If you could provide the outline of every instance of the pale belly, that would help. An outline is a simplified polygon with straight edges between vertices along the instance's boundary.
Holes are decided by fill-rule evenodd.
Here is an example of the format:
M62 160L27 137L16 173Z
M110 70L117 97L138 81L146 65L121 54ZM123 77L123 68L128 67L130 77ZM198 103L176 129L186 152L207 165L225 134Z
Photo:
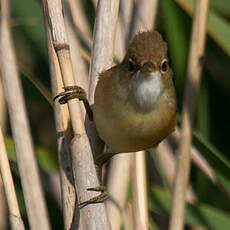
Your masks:
M159 114L159 110L150 112L146 114L139 113L135 113L132 111L129 110L118 113L116 117L110 117L108 114L103 117L94 116L95 122L99 135L105 143L107 147L107 151L112 153L125 152L133 152L148 149L157 145L173 130L175 123L175 117L173 116L169 117L167 113L163 113Z

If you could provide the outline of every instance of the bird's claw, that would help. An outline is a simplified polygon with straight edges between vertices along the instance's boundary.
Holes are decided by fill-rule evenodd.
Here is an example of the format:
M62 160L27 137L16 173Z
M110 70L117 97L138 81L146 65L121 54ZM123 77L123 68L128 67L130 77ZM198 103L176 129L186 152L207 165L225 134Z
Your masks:
M77 98L80 100L87 100L87 98L85 90L79 86L65 86L67 87L63 87L64 90L65 91L60 93L53 98L53 102L54 101L57 99L60 104L64 104L68 102L68 100L74 99Z
M99 187L92 188L88 188L87 191L94 191L101 192L101 194L99 194L99 195L92 198L86 201L82 202L79 204L79 208L82 208L90 204L103 203L108 197L108 195L104 186L97 186Z

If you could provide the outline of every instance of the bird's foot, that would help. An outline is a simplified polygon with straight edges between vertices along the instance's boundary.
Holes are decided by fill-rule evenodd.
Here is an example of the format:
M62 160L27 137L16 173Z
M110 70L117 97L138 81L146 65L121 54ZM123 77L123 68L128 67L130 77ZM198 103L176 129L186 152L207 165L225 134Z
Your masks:
M63 87L64 90L65 91L60 93L53 98L53 102L54 101L57 99L60 104L66 104L68 101L69 100L73 99L78 98L78 99L83 101L86 111L90 120L93 120L93 114L91 108L87 99L87 95L84 89L79 86L75 85L76 86L69 86Z
M64 104L68 102L68 100L74 99L77 98L80 100L87 100L87 96L85 90L79 86L75 86L77 85L73 86L69 86L63 87L64 90L65 91L60 93L53 98L53 100L54 102L57 98L60 104Z
M90 204L103 203L108 197L108 193L107 195L106 188L103 186L97 186L99 187L92 188L88 188L87 191L94 191L101 192L101 194L90 199L79 204L79 208L82 208Z

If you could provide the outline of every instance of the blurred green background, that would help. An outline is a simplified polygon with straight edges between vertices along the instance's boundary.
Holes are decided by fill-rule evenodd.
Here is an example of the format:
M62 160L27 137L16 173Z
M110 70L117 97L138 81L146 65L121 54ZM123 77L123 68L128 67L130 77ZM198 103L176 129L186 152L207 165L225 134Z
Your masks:
M211 0L205 58L197 109L194 134L194 143L212 166L217 174L220 181L226 191L225 195L215 186L209 180L196 166L192 165L191 172L191 181L198 199L197 203L188 207L186 215L187 226L202 225L210 229L230 229L230 223L230 154L230 78L230 1L222 0ZM26 69L44 85L50 92L50 82L42 9L37 0L12 0L12 33L19 63L20 70ZM179 105L178 114L181 115L181 109L189 48L190 33L192 22L191 18L194 1L190 0L175 1L171 0L160 0L156 24L156 30L161 32L169 47L170 64L174 72L174 78L178 96ZM58 175L58 163L56 149L56 137L52 107L37 88L25 74L21 73L21 78L23 86L27 109L39 164L45 175ZM150 182L149 202L151 221L151 229L164 229L158 222L154 223L156 216L169 216L171 197L167 188L154 187ZM10 125L7 124L7 146L13 170L17 193L24 221L28 226L22 192L17 168L15 164L15 155L11 136ZM53 229L63 229L60 206L52 193L45 189ZM81 0L92 31L94 20L95 10L91 1Z

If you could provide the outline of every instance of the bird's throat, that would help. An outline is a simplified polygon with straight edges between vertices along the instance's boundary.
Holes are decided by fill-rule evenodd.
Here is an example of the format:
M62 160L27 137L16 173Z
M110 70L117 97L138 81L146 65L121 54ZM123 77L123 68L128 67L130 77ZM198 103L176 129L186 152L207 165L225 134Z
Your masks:
M129 95L129 98L134 107L141 112L145 113L150 111L154 109L156 106L158 100L162 93L163 87L162 77L160 72L159 71L153 72L145 72L137 71L134 75L132 79L131 87Z

